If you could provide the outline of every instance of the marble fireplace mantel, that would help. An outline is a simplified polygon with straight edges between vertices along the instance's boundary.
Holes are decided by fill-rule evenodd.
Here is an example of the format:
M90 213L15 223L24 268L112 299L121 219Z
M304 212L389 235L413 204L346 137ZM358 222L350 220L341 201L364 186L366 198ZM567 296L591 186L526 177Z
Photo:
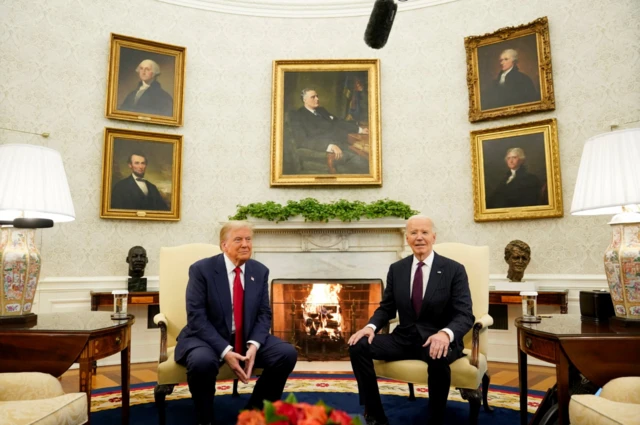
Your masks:
M281 222L274 222L266 220L248 219L254 226L253 257L267 266L271 271L270 278L284 279L289 278L379 278L385 280L389 265L411 252L404 239L406 220L397 218L365 219L349 222L334 220L327 222L305 222L303 218L296 218Z

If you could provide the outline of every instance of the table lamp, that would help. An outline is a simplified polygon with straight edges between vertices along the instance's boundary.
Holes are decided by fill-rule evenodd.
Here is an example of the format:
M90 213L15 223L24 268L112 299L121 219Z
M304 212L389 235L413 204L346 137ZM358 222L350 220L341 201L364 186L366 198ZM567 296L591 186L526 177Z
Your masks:
M612 228L612 240L604 254L604 266L615 314L611 320L627 326L640 326L640 210L638 204L640 204L640 127L601 134L591 138L585 144L578 173L571 210L571 215L614 215L609 223Z
M41 257L36 245L35 234L37 228L53 227L53 222L67 222L75 219L75 214L61 155L56 151L46 147L23 144L0 144L0 267L0 326L7 323L32 324L38 320L32 309L41 268Z

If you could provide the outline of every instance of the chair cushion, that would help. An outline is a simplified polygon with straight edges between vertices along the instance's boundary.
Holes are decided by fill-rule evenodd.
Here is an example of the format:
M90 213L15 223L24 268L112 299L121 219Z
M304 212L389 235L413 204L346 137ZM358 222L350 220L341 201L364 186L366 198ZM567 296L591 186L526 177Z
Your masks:
M420 360L404 360L387 362L379 360L374 360L374 365L377 376L390 379L422 385L427 385L428 373L428 364ZM451 369L451 386L457 388L477 389L481 384L482 378L487 371L487 358L482 354L479 355L479 364L477 368L470 364L471 354L471 350L465 349L463 352L464 356L458 359L450 365Z
M85 393L69 393L57 397L32 400L10 401L4 401L0 402L0 416L3 425L77 425L87 423L87 398Z
M622 377L613 379L604 385L601 395L601 397L618 402L640 404L640 377Z
M582 394L584 395L572 395L569 407L569 412L571 425L636 425L640 423L640 405L638 404L615 402L602 397Z
M167 352L168 357L166 361L158 364L157 376L158 375L157 381L159 385L163 385L183 383L187 381L187 376L185 367L175 362L174 353L175 347L168 347ZM220 368L217 380L223 380L236 379L236 376L228 366L225 364ZM253 373L255 374L259 374L260 370L256 368Z
M56 397L64 394L61 384L55 377L49 374L38 372L19 372L17 373L0 373L0 401L9 401L32 400Z

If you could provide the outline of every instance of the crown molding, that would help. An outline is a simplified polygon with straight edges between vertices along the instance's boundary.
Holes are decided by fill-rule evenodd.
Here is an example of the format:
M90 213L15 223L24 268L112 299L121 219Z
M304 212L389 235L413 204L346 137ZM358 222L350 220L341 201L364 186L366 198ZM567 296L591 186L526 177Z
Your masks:
M230 14L261 17L282 18L324 18L366 16L370 15L374 2L370 0L155 0L161 2L191 8L200 9ZM435 6L460 0L411 0L398 3L398 11L400 12Z

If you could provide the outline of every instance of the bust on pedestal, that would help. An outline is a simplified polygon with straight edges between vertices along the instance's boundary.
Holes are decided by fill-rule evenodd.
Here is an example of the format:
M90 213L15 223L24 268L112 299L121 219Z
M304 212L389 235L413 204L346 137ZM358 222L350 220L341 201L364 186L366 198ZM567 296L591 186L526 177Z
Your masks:
M128 292L147 292L147 278L142 277L144 274L145 268L148 261L146 250L141 246L134 246L129 251L126 261L129 265Z
M505 252L504 259L509 265L507 277L511 282L522 282L525 270L529 263L531 258L531 251L528 244L520 240L512 240L505 248Z

